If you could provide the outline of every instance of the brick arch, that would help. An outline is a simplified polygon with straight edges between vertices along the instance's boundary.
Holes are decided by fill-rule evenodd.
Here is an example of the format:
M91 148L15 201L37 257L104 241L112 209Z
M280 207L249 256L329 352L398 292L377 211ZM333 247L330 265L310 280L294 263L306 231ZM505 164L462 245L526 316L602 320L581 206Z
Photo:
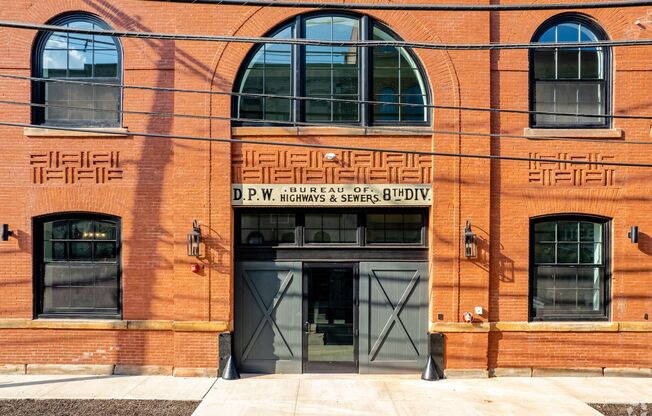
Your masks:
M459 80L451 58L447 51L412 50L422 67L430 89L430 94L433 103L449 105L459 105ZM247 56L254 46L249 44L237 43L227 43L220 46L211 65L214 69L213 74L208 80L210 90L232 91L239 71ZM442 42L441 38L428 27L423 19L416 13L408 11L374 11L367 14L387 27L403 39L438 43ZM311 11L311 10L272 9L261 7L245 15L231 35L238 36L263 36L268 32L294 16ZM211 113L226 108L231 109L231 99L226 96L213 96L209 105ZM222 121L215 124L224 124Z
M570 11L542 10L530 11L520 11L513 20L518 23L519 30L509 30L505 31L505 36L499 40L504 43L524 43L529 42L538 28L548 20L558 15L569 13L585 16L595 21L606 33L609 39L618 39L629 27L628 19L623 9L614 8L610 9L605 9Z
M130 208L124 205L124 190L117 188L113 189L109 188L104 189L93 192L80 192L81 188L76 186L67 188L57 187L49 187L41 189L35 192L30 203L31 207L30 214L33 217L39 217L45 215L68 212L92 212L115 216L124 219L129 216Z

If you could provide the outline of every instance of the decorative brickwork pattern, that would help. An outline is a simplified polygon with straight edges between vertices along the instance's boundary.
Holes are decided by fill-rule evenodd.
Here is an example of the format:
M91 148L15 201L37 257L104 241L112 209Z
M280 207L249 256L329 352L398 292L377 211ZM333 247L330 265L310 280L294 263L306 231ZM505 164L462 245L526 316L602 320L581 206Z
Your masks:
M577 187L598 186L614 186L615 169L600 165L576 165L568 163L558 162L557 163L536 161L530 161L529 165L528 180L532 184L537 184L545 186L573 186ZM564 153L552 153L548 154L536 153L530 153L530 158L545 159L558 159L572 161L582 160L583 161L593 161L597 162L614 160L614 156L609 156L598 153L591 153L584 155Z
M94 152L86 151L74 152L52 151L46 153L30 154L30 163L32 170L32 180L34 184L72 184L80 182L88 182L102 184L123 179L123 170L119 164L120 152Z
M266 151L246 150L242 152L234 152L232 160L233 183L377 183L430 183L432 176L432 162L429 156L368 152L344 151L339 153L335 161L325 161L323 152L319 151L274 150Z

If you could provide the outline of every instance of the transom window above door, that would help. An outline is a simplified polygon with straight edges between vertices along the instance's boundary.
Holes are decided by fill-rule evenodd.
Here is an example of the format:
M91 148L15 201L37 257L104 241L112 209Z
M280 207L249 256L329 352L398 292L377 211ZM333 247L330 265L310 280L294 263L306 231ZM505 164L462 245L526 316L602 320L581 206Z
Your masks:
M278 211L250 210L238 212L236 216L238 245L251 247L260 246L298 247L303 246L403 246L426 247L427 214L420 210L343 210L322 210L317 209L302 211Z
M428 111L424 107L429 101L425 79L412 52L404 48L390 47L314 46L310 45L260 44L251 52L239 74L233 105L237 123L249 125L290 125L294 122L358 125L376 125L389 124L424 125L428 123ZM273 31L267 36L276 39L304 39L328 41L391 41L399 39L387 29L368 17L349 14L312 14L301 16ZM292 97L305 97L305 99L292 99Z

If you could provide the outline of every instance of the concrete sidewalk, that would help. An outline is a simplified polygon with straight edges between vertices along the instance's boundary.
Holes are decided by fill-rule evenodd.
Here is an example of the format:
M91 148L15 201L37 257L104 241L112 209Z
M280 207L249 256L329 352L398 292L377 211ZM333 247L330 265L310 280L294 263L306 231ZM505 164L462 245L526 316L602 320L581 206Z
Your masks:
M652 378L505 378L450 380L427 382L420 380L418 376L314 375L277 375L248 377L236 381L218 380L195 412L194 416L237 415L346 415L351 416L374 415L451 415L455 416L470 415L574 415L601 415L585 403L652 403Z
M619 378L615 377L571 378L506 378L445 380L434 382L421 381L418 376L378 375L288 375L246 376L236 381L217 380L210 378L185 378L161 376L82 376L0 375L0 399L120 399L199 400L206 396L195 412L196 416L247 415L346 415L351 416L374 415L519 415L600 415L585 403L652 403L652 378Z
M184 378L168 376L102 376L82 375L72 376L50 375L1 375L0 380L0 400L5 399L105 399L162 400L185 400L200 401L215 381L215 378Z

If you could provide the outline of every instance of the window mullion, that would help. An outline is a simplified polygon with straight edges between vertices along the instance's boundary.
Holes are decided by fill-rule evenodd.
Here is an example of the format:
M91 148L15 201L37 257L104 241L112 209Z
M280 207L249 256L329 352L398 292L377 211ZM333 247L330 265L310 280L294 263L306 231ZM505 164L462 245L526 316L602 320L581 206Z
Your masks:
M369 92L371 79L373 78L372 71L370 64L370 51L368 47L364 46L358 49L360 56L359 67L358 71L359 75L359 87L358 95L361 101L365 102L370 100ZM360 122L362 126L368 126L371 124L370 119L370 113L369 104L361 103L359 105ZM360 29L362 41L368 41L370 37L370 30L369 17L365 15L361 19L361 25Z
M305 68L303 64L303 50L301 44L292 44L292 67L294 68L293 75L292 95L295 97L299 97L303 95L303 83ZM292 120L296 126L297 121L302 121L301 114L302 112L303 102L295 98L292 102ZM293 39L301 38L303 35L302 21L300 16L297 16L295 20L293 35Z

